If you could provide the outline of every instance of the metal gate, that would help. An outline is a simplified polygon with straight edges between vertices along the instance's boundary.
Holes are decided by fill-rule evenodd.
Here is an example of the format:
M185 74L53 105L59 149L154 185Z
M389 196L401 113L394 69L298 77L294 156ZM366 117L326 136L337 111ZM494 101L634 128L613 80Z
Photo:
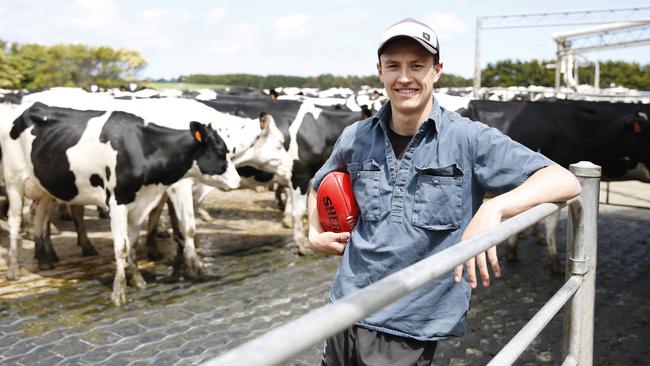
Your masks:
M447 274L458 265L523 230L564 207L569 205L566 270L566 282L503 349L492 359L489 365L508 365L513 363L565 304L569 302L564 315L564 334L563 365L592 365L597 238L598 203L601 168L589 162L581 162L570 166L571 172L577 176L582 186L581 196L564 203L544 203L530 209L473 238L464 241L388 276L348 296L312 311L302 316L205 363L212 366L221 365L279 365L347 328L394 301L432 280Z

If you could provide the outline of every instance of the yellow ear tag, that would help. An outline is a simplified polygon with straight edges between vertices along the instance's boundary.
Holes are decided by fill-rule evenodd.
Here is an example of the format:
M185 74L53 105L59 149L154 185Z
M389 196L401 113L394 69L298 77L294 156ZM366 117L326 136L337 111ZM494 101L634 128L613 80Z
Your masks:
M202 137L200 131L196 130L198 131L195 131L194 136L195 140L199 142L202 142Z

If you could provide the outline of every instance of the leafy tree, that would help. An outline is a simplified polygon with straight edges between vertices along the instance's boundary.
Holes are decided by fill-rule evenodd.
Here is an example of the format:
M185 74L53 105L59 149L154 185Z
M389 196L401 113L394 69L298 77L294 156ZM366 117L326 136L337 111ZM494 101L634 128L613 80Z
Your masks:
M552 87L555 82L555 69L546 69L544 65L556 61L544 60L521 61L503 60L489 65L481 72L481 85L488 87L502 86L533 85ZM617 85L639 90L650 90L650 65L643 65L621 61L613 61L600 62L600 87L604 88L613 85ZM588 65L579 67L578 79L581 84L593 84L595 67L592 63Z
M144 58L136 51L125 49L114 49L104 46L94 47L78 44L60 44L52 46L46 46L34 44L24 44L0 42L0 87L17 89L22 88L44 88L56 86L87 86L94 84L105 87L112 87L137 80L137 73L143 69L147 64Z
M333 87L347 87L355 90L360 88L365 85L376 87L382 87L383 85L377 75L361 76L347 75L349 76L338 76L331 74L323 74L316 76L306 77L302 77L283 75L274 75L264 76L244 74L230 74L220 75L198 74L193 74L179 77L179 82L204 84L217 84L244 87L248 87L260 89L264 88L283 87L301 87L325 89ZM448 86L468 86L472 84L471 79L466 79L459 76L448 74L444 74L437 85L441 87Z

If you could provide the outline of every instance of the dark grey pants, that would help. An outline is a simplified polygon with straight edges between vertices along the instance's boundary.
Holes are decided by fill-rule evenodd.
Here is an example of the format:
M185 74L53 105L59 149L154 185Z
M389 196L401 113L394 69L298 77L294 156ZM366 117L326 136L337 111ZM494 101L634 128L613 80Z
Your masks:
M356 325L326 340L321 366L399 366L416 366L431 365L437 344L437 341L420 341L363 328Z

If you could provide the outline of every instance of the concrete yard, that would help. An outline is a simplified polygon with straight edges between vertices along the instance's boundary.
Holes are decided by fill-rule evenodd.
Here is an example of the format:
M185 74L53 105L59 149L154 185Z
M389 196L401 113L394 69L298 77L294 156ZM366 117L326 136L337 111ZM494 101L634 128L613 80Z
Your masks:
M12 282L5 280L8 238L6 229L0 234L0 365L189 365L198 364L324 304L339 258L316 255L307 257L298 256L291 242L291 231L281 226L281 214L275 206L273 193L241 190L227 193L215 192L209 197L206 208L214 219L210 222L198 220L198 243L209 275L202 281L191 281L173 276L169 259L156 262L148 261L141 245L138 249L139 266L150 286L144 291L129 290L130 304L121 308L114 307L110 300L114 268L113 249L107 220L98 219L94 211L86 212L90 237L101 255L90 258L82 258L71 221L54 221L61 232L52 238L61 261L54 270L38 272L33 259L33 242L26 239L20 253L22 279ZM647 365L650 355L647 344L650 334L650 210L602 204L600 208L594 365ZM562 284L563 276L550 273L544 249L528 235L520 241L519 262L509 263L500 255L504 277L494 281L491 287L474 290L466 337L441 342L435 357L435 365L475 365L487 363ZM559 365L561 361L562 316L557 316L515 364L521 365ZM609 202L650 207L650 186L636 182L616 182L610 184ZM317 346L295 358L289 365L318 365L322 346ZM171 259L176 245L169 239L159 239L164 254ZM565 217L563 213L558 246L564 261Z

